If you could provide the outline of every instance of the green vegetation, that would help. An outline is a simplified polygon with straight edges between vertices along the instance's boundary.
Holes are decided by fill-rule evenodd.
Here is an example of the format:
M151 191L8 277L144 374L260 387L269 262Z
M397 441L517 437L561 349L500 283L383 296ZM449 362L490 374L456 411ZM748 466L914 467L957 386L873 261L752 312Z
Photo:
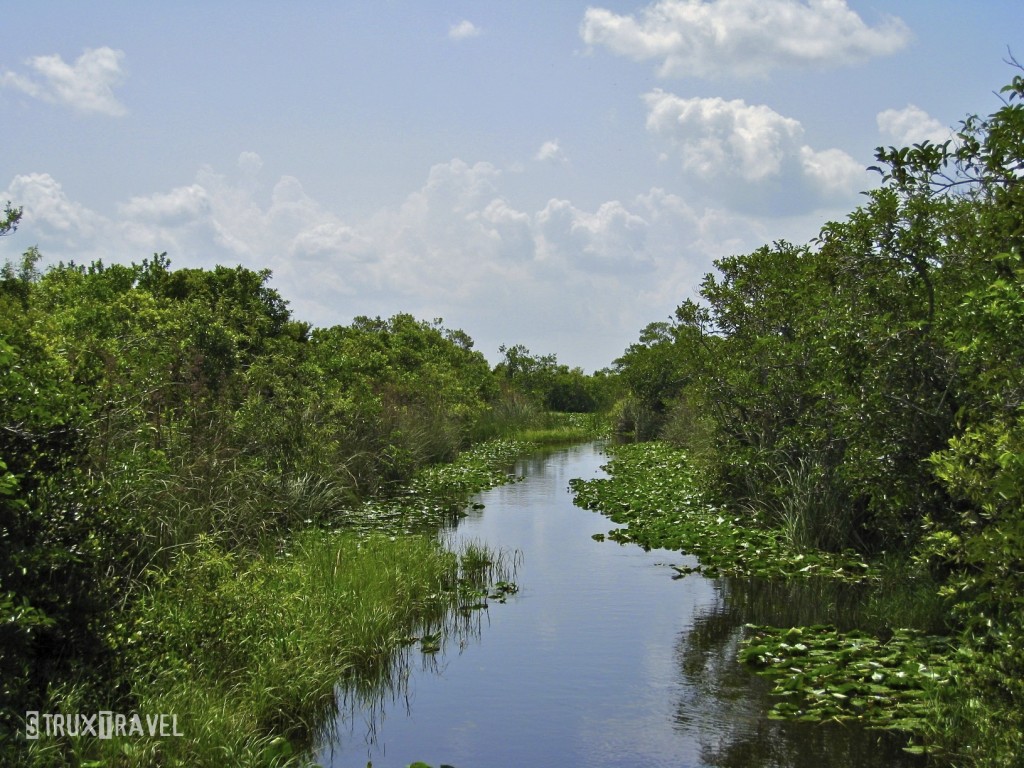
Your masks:
M121 652L130 673L131 697L139 713L175 713L179 738L139 737L43 739L28 745L32 765L61 765L98 759L103 765L257 765L278 763L310 746L330 728L337 713L336 685L370 698L397 688L412 653L435 653L448 636L474 632L473 608L486 606L486 583L504 572L493 557L488 570L472 572L482 553L468 553L460 559L428 537L359 536L310 530L291 539L287 549L275 555L244 561L214 546L202 546L178 559L173 570L154 575L152 592L140 600ZM55 689L46 711L69 711L69 691Z
M533 427L528 427L517 432L517 438L532 444L549 445L566 445L606 437L610 431L607 416L603 413L569 413L547 412L542 419L538 420Z
M787 629L750 626L745 646L739 653L741 661L763 669L763 674L776 679L776 692L782 699L773 706L771 716L778 718L792 717L812 721L835 720L859 720L880 728L904 730L914 734L925 734L935 706L927 699L934 687L950 683L949 640L926 636L912 630L899 630L886 640L858 631L842 633L830 626L795 627ZM923 747L913 746L910 751L924 751Z
M923 681L925 707L907 715L888 713L893 722L912 723L920 744L959 764L985 766L1017 765L1024 726L1024 448L1024 202L1020 172L1024 162L1024 78L1017 74L1003 90L1004 104L988 118L968 117L952 141L877 150L882 185L843 221L828 223L808 246L777 242L750 253L719 260L702 284L699 301L684 301L671 321L651 324L615 364L628 393L615 408L619 432L642 440L659 436L686 452L674 458L665 447L615 454L612 483L579 485L580 499L628 525L617 537L699 553L704 571L789 576L812 574L879 581L873 605L892 611L872 654L890 654L904 615L899 608L924 598L923 625L945 625L957 648L939 685ZM843 683L804 671L781 687L847 695L873 710L898 697L880 693L869 702L860 688L835 688L863 683L852 665ZM834 716L819 703L794 705L799 716ZM857 636L829 636L823 659L851 639L867 649Z
M511 347L503 346L499 349L504 357L495 370L511 386L548 411L560 413L592 413L606 411L618 391L617 379L605 370L588 377L580 368L570 368L557 362L557 357L552 354L540 356L531 355L528 349L521 345L515 345Z
M442 647L448 634L471 626L475 609L514 592L507 564L484 550L448 554L436 542L437 532L457 519L470 494L509 479L508 468L525 443L510 438L525 429L547 427L544 399L490 366L466 334L400 314L388 319L359 317L349 326L315 329L293 318L264 271L223 267L173 270L165 254L129 266L60 264L40 271L38 250L30 249L19 264L6 264L0 273L0 749L5 764L223 765L293 763L330 716L335 684L367 692L387 682L410 638L420 635L423 652ZM175 714L185 737L158 740L64 737L28 742L23 737L25 712ZM0 236L16 228L21 211L8 205L0 222ZM572 380L588 388L590 378L576 371Z
M695 569L710 577L727 576L804 578L825 576L853 583L879 579L879 574L852 551L834 553L801 547L798 540L751 511L734 513L713 504L703 496L686 453L663 442L615 446L612 459L605 467L612 477L585 481L577 479L569 481L578 505L606 513L613 521L627 525L609 532L608 538L622 542L633 542L645 547L681 550L700 557L700 565Z

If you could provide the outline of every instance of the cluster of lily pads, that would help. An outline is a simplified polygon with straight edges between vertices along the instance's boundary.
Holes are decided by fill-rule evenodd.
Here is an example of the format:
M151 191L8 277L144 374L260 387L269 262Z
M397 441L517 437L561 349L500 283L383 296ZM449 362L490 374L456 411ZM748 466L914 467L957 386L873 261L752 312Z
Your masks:
M931 691L949 680L951 648L948 639L927 635L911 630L897 630L886 640L859 631L841 632L830 626L793 627L787 629L749 625L739 659L775 681L773 692L780 698L768 715L773 718L809 721L860 721L871 727L920 735L925 732L928 718L934 711L930 701ZM908 752L920 753L926 750L921 744L905 747Z
M702 494L684 452L664 443L650 442L615 447L612 459L605 467L610 477L591 480L570 480L577 505L603 513L624 527L609 531L607 538L621 542L632 542L648 548L673 549L697 556L701 564L695 569L710 577L723 576L789 578L825 576L849 582L862 582L877 578L877 571L852 551L837 553L814 550L797 550L781 530L774 529L756 512L737 514L711 504Z
M493 439L477 445L462 453L451 463L433 465L425 468L416 474L408 488L409 494L449 499L461 505L471 495L517 479L509 470L515 460L529 450L530 445L523 441L512 439Z

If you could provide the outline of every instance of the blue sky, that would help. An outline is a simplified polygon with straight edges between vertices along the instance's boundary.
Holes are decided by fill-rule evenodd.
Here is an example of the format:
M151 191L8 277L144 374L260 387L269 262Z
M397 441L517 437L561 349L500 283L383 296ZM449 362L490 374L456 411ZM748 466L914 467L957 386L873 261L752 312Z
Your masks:
M0 261L38 244L46 260L132 262L165 250L177 267L225 264L269 269L296 317L322 326L404 311L466 331L493 362L500 344L517 344L591 371L611 364L649 322L666 319L683 299L693 296L714 258L747 251L781 238L806 243L826 221L846 215L876 179L866 171L876 146L943 138L969 113L989 114L1000 106L994 93L1013 76L1007 49L1024 59L1024 5L1017 0L661 0L657 2L419 2L399 0L368 2L35 2L5 8L0 53L0 198L24 207L23 226L0 242Z

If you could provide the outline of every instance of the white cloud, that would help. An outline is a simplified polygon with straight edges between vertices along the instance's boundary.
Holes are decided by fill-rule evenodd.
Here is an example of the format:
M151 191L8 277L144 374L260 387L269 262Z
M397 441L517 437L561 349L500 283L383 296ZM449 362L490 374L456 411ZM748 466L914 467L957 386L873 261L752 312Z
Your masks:
M15 176L5 194L4 199L15 200L23 210L21 225L22 231L44 230L57 242L63 245L74 244L84 241L90 241L107 222L102 217L68 198L59 182L47 173L32 173Z
M683 98L658 89L643 96L648 109L647 130L664 141L679 159L686 177L696 179L705 193L745 210L774 210L779 213L793 213L802 208L818 207L838 199L849 198L863 187L866 181L862 165L840 149L816 150L804 144L804 131L800 121L781 115L765 105L751 105L740 99L727 101L720 98Z
M945 126L926 112L913 104L909 104L902 110L890 109L879 113L876 118L880 132L898 144L906 146L927 140L936 143L941 143L951 138L953 133L949 127Z
M603 45L614 53L636 60L659 60L658 74L667 77L762 76L777 68L820 68L855 63L872 57L891 54L907 45L911 32L899 18L887 17L876 27L870 27L842 0L675 0L661 0L644 8L639 15L620 15L604 8L587 9L579 33L589 46Z
M357 262L372 258L372 243L363 236L354 228L340 221L330 220L315 224L298 232L294 237L289 251L290 255L305 259L316 260L325 255L342 256L348 261Z
M81 112L92 112L115 116L125 115L127 110L115 97L113 89L124 81L125 75L121 65L124 58L124 52L106 47L95 49L86 49L73 65L66 63L59 55L37 56L28 60L27 65L36 73L34 77L7 71L0 74L0 85L15 88L33 97L52 103L62 104Z
M479 36L482 30L471 22L467 20L463 20L449 27L448 37L453 40L462 40Z
M840 149L831 149L816 151L809 147L802 146L799 154L801 165L806 176L823 192L835 196L841 196L855 190L861 190L865 185L865 166Z
M668 140L679 152L685 169L707 179L722 175L736 175L748 181L757 181L779 173L784 159L798 149L803 130L798 121L785 117L763 105L748 105L742 100L726 101L720 98L683 98L657 90L643 96L648 108L647 127L649 131Z
M263 166L263 161L258 153L250 151L243 151L239 156L237 163L240 170L245 176L254 177L259 173Z
M458 157L449 162L436 164L430 168L427 181L419 194L430 199L434 204L430 207L450 206L452 211L460 212L473 207L482 199L494 193L501 171L491 163L481 161L470 165Z
M538 236L537 257L544 260L555 258L562 259L566 265L581 268L631 272L652 266L651 257L645 250L646 235L650 225L645 219L629 210L619 200L604 203L592 213L578 209L568 201L553 199L535 217Z
M177 188L168 193L159 193L144 197L134 197L117 208L121 218L143 221L166 223L173 223L194 220L208 213L210 206L207 192L201 185L194 184L189 186Z
M543 143L533 158L538 161L545 162L566 163L567 159L557 140L550 140Z
M25 247L21 242L37 242L47 259L138 261L154 252L167 251L176 267L236 264L273 270L273 284L291 303L297 317L321 325L347 323L356 314L387 316L402 310L423 318L443 317L451 327L463 327L489 355L502 343L523 343L538 353L557 352L563 361L595 368L610 363L649 321L667 318L678 303L693 292L713 258L752 249L779 233L777 224L766 232L756 218L717 208L698 209L679 196L657 188L637 197L584 206L567 199L554 199L526 211L505 195L503 172L490 163L454 160L431 167L423 183L400 203L360 220L346 220L309 195L298 178L283 175L264 194L250 181L255 162L241 162L231 175L201 168L192 184L127 200L109 218L72 201L54 178L42 173L16 177L1 197L25 206L25 223L14 236L0 240L0 257Z

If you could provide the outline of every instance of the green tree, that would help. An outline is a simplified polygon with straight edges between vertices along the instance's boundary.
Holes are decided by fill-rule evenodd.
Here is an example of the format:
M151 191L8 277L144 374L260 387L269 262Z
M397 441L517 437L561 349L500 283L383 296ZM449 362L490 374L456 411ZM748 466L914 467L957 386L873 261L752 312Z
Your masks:
M495 373L505 380L506 384L529 398L540 407L552 411L571 413L586 413L598 411L602 404L601 388L594 376L589 376L579 367L574 368L558 363L556 354L534 355L522 344L509 346L503 345L499 348L503 358L495 368Z
M946 701L948 713L964 724L959 734L945 735L947 747L987 765L1010 765L1019 759L1019 735L1024 727L1024 577L1024 346L1024 267L1021 250L1024 239L1024 194L1020 180L1024 161L1024 77L1018 75L1003 89L1004 105L987 118L972 116L964 121L955 146L914 148L906 152L880 149L878 158L890 166L889 176L903 189L916 188L967 198L978 213L966 245L974 257L970 281L948 324L947 337L957 365L957 430L946 447L931 456L933 470L953 498L956 516L931 519L924 549L932 564L949 569L948 594L965 629L965 654L970 661Z
M0 237L16 231L19 222L22 216L22 209L13 207L9 200L5 205L3 216L0 220Z

